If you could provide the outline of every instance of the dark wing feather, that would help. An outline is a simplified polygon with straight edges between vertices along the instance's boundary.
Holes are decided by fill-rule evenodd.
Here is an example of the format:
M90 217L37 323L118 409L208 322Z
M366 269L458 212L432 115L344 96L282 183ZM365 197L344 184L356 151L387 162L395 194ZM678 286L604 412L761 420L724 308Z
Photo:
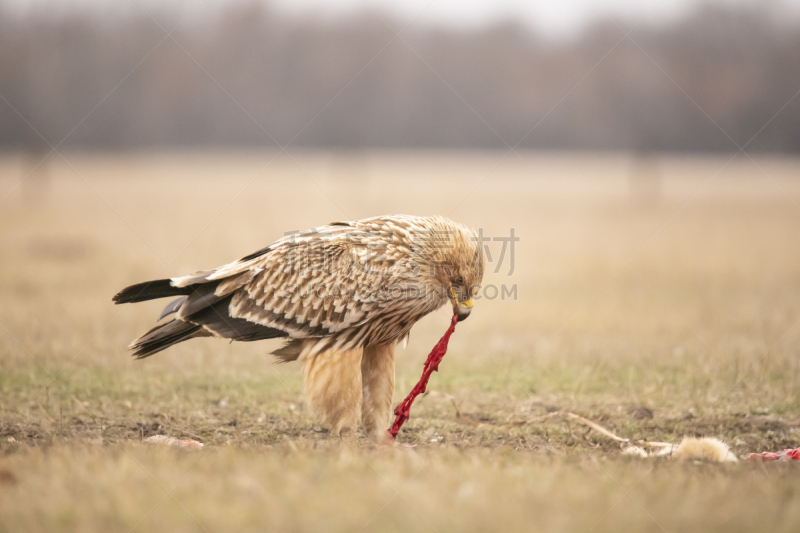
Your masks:
M177 287L172 284L172 280L168 279L161 279L140 283L127 287L115 295L112 299L115 304L132 303L173 296L191 294L196 287L188 286Z
M135 340L129 347L134 350L133 356L137 359L141 359L152 355L180 342L199 336L209 336L202 331L201 326L174 319L165 324L159 325L153 328Z
M174 300L169 303L162 311L158 319L158 321L162 320L165 317L178 311L179 309L188 298L188 296L180 296Z
M241 318L232 317L229 312L229 306L232 296L228 296L213 305L209 306L194 314L189 318L190 322L204 327L208 331L215 336L233 340L247 342L288 336L284 331L263 326Z

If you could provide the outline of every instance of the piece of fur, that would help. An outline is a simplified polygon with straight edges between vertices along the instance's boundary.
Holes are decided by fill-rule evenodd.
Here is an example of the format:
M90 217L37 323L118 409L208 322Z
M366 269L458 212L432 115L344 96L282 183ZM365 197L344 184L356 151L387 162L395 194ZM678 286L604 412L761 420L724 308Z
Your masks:
M632 446L622 452L629 455L636 455L642 457L668 457L683 460L697 460L713 462L736 462L737 458L729 449L727 445L719 439L707 437L698 438L690 437L685 437L678 446L663 446L658 449L653 451L648 454L644 449ZM627 451L631 448L635 448L641 452L633 451Z
M737 462L738 460L725 443L718 439L707 437L699 438L685 437L672 456L675 458L686 460L701 460L713 462Z
M684 460L697 460L713 462L737 462L738 460L725 443L718 439L707 437L697 438L685 437L677 447L659 444L659 448L649 452L642 447L631 445L626 447L622 450L623 454L642 458L653 457L666 457Z

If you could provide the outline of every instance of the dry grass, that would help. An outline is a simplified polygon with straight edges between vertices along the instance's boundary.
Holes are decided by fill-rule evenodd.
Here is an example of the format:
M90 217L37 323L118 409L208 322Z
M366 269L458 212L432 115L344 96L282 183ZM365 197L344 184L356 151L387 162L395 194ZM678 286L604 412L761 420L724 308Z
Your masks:
M428 396L419 400L400 440L420 445L413 451L377 449L367 442L331 441L303 406L298 368L274 364L267 354L276 343L230 344L208 339L186 343L145 361L132 362L123 347L155 320L160 302L114 308L109 297L129 283L212 267L253 251L288 231L337 220L394 212L448 214L493 236L507 236L511 226L519 236L514 275L489 273L487 283L518 285L518 301L479 301L471 319L458 326L433 388L455 395L468 417L498 424L567 408L626 436L676 442L685 434L723 438L737 455L800 445L799 367L800 265L800 161L759 160L767 175L745 159L705 158L663 158L659 170L663 178L658 199L631 196L630 163L625 157L524 154L527 164L512 156L493 169L501 154L305 154L278 159L261 173L271 154L66 155L69 162L49 161L46 176L27 181L0 205L0 486L0 531L232 530L365 531L451 530L646 531L796 531L800 516L791 496L800 490L793 464L696 465L621 457L616 443L560 419L498 433L458 423L449 403ZM419 323L399 361L397 400L410 389L430 348L448 324L446 310ZM160 449L140 445L141 438L156 433L199 439L207 445L200 451ZM24 158L0 157L0 199L9 194L27 172Z

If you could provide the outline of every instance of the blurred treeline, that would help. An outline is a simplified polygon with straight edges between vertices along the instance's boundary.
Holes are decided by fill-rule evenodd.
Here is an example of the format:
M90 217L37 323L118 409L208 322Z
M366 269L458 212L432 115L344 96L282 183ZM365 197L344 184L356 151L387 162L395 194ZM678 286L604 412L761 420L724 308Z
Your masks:
M0 95L51 143L72 147L121 149L160 146L275 146L270 138L283 145L341 148L397 147L418 148L502 148L506 143L524 148L708 151L733 150L750 140L800 89L800 26L780 20L773 9L705 7L667 25L640 25L624 40L632 22L599 21L571 40L550 41L512 23L470 31L410 25L399 38L391 39L407 23L374 15L332 21L284 17L259 4L238 5L211 17L191 17L173 33L177 45L147 16L104 17L88 13L65 16L0 17ZM771 121L747 150L800 152L800 96ZM37 136L7 104L0 101L0 149L43 149ZM162 13L155 21L170 31L180 20Z

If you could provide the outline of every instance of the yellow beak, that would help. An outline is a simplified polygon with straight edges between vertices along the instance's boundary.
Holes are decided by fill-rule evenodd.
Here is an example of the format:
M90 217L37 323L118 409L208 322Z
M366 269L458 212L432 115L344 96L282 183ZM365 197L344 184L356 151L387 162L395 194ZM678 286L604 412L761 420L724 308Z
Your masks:
M450 289L450 294L453 305L454 314L456 314L459 322L462 321L468 317L473 307L473 300L471 297L465 300L461 301L458 300L458 296L451 284Z

